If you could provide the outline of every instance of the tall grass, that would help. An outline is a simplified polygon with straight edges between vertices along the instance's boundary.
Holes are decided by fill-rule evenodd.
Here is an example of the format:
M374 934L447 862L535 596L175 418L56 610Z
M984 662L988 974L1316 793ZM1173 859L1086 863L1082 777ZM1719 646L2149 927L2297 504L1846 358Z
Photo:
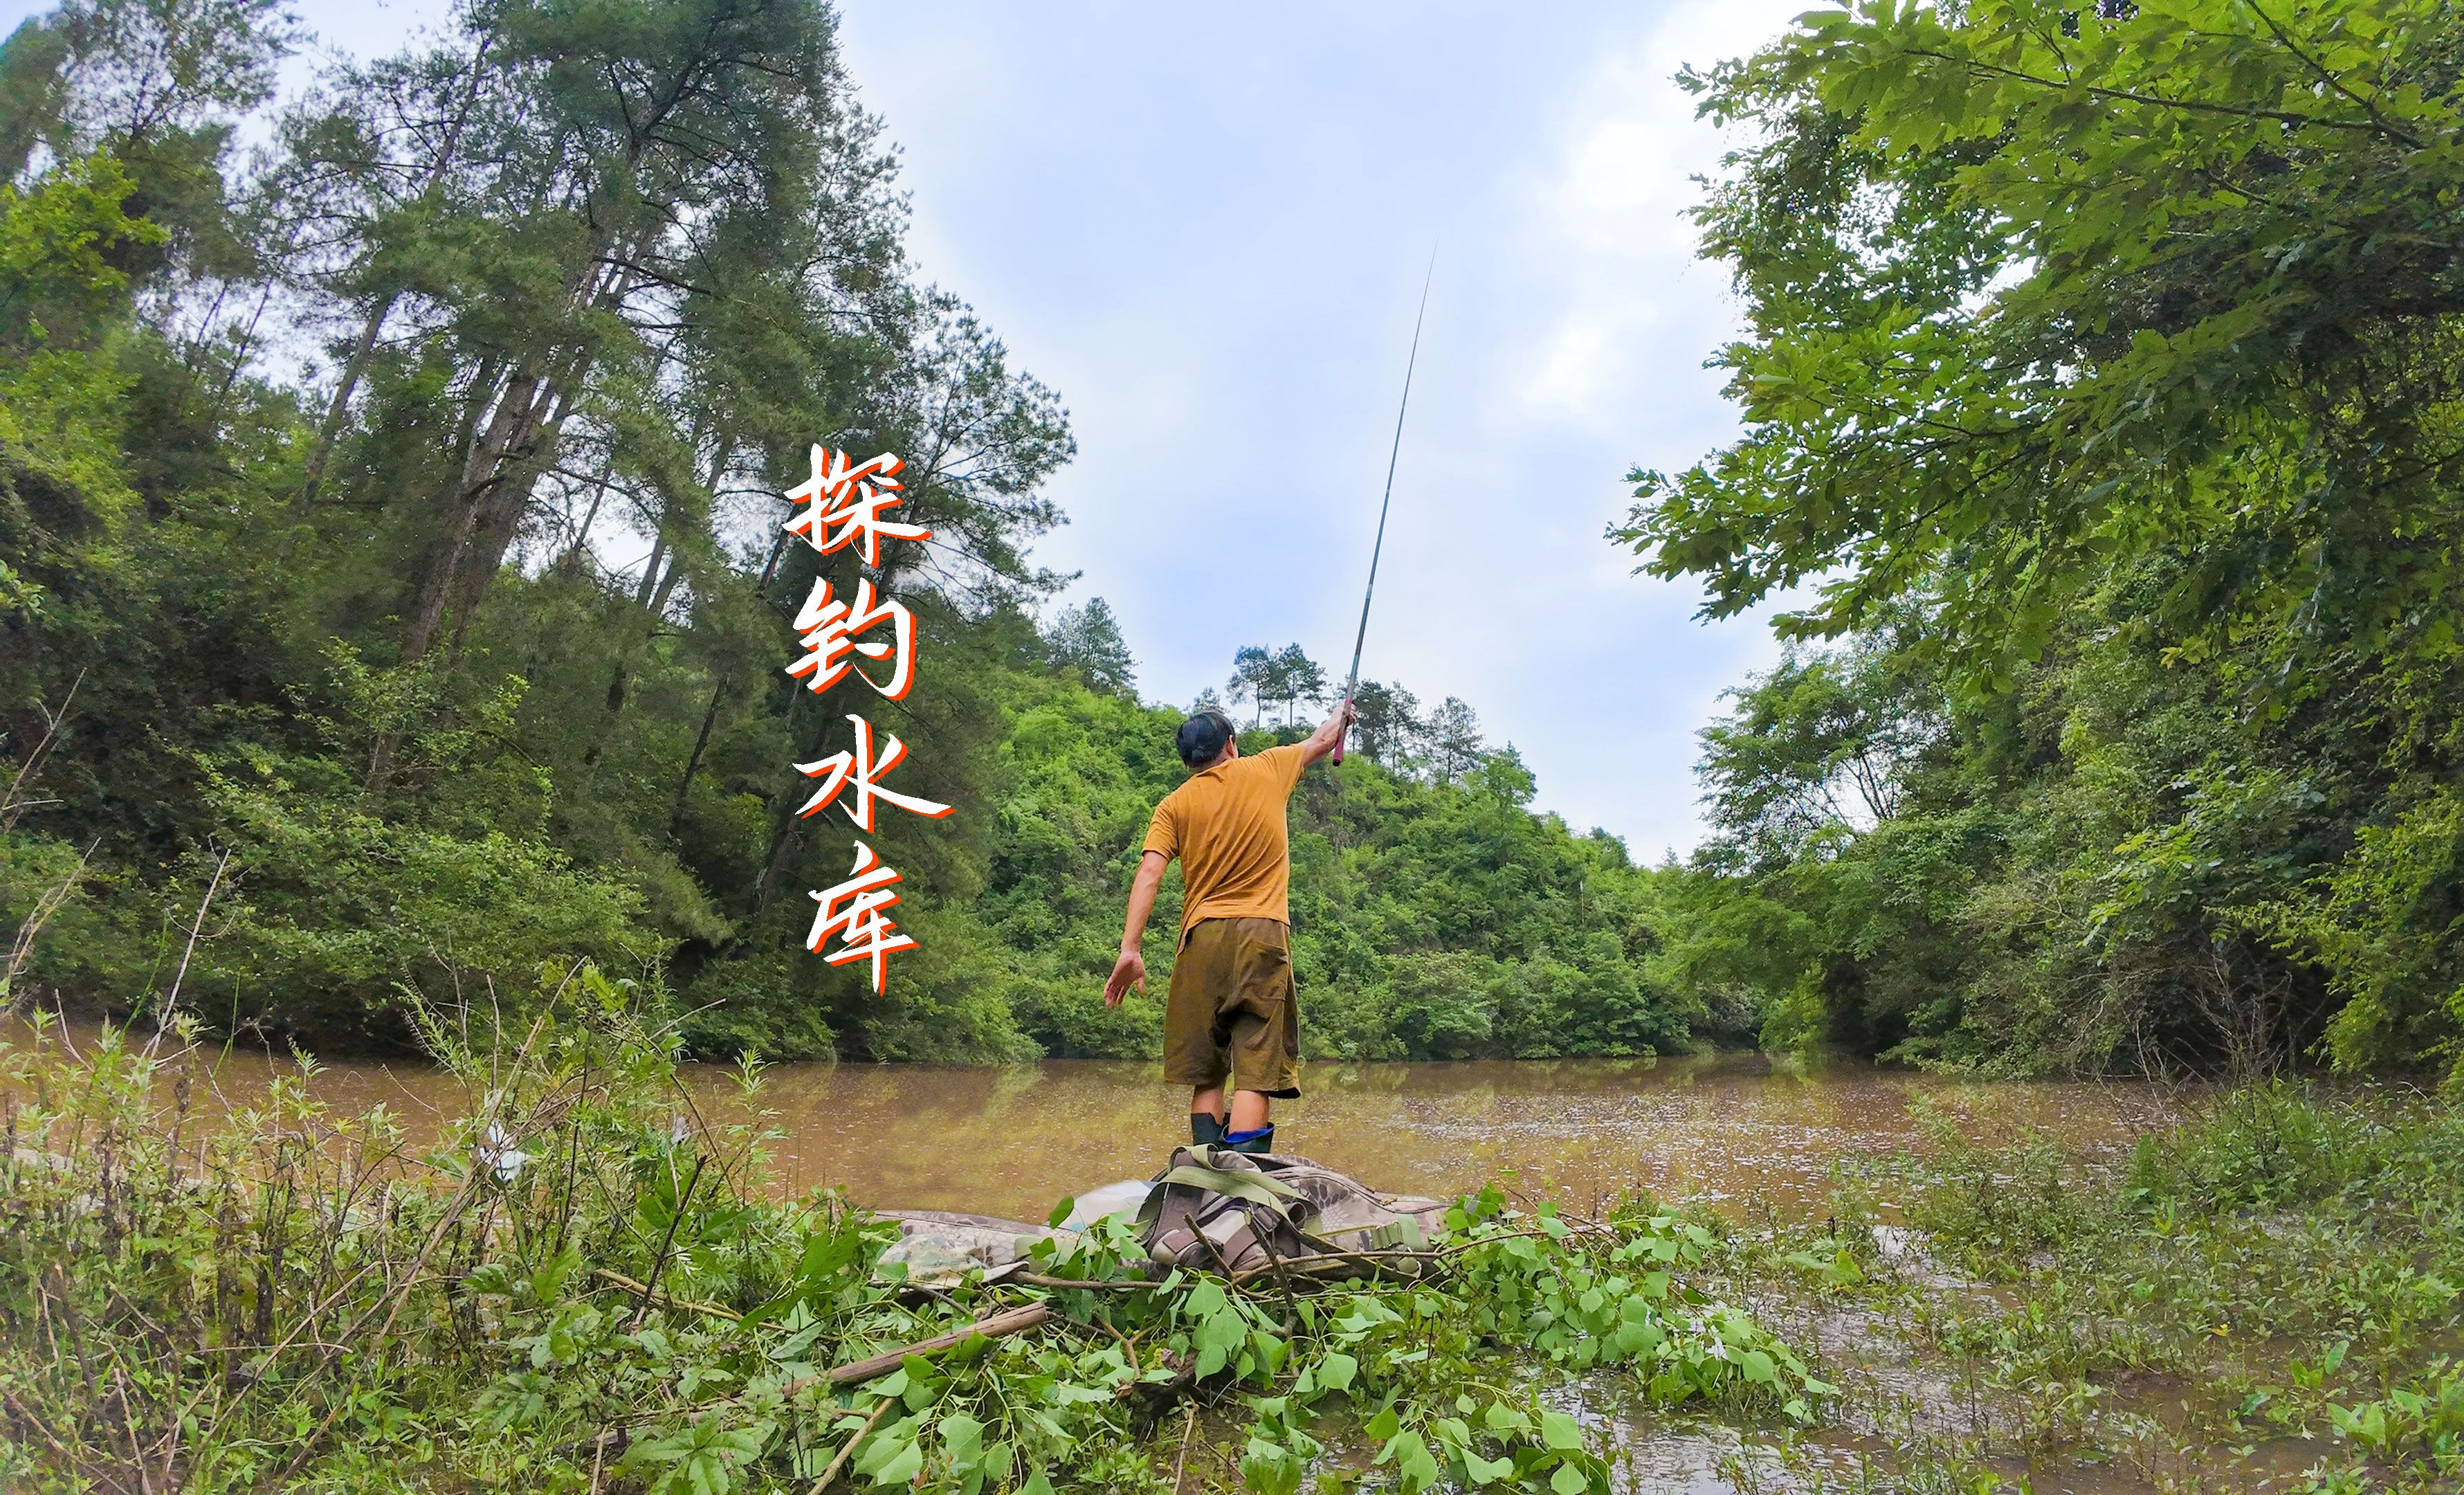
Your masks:
M213 1052L177 1031L144 1044L116 1029L81 1048L38 1017L29 1041L0 1052L0 1483L12 1489L244 1489L319 1483L370 1488L601 1483L645 1419L668 1404L652 1351L686 1353L728 1314L770 1299L806 1264L863 1264L882 1238L830 1198L756 1207L761 1136L755 1125L707 1126L675 1080L667 1043L633 1012L627 993L588 968L560 975L531 1027L483 1055L442 1023L427 1023L431 1049L463 1083L467 1101L435 1146L414 1155L395 1116L334 1114L311 1095L312 1063L275 1080L260 1105L202 1120ZM539 1371L568 1360L584 1328L632 1330L638 1364L609 1363L527 1406L503 1385L507 1360L526 1353ZM661 1339L640 1334L655 1310Z

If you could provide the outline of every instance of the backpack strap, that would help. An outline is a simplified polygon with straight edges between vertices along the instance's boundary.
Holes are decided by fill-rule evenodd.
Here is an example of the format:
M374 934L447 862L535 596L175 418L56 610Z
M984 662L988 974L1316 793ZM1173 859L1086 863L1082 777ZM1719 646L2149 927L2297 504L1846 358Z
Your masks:
M1168 1170L1150 1191L1137 1218L1140 1224L1149 1223L1160 1207L1164 1189L1178 1185L1237 1199L1270 1210L1279 1217L1289 1218L1297 1201L1305 1207L1298 1213L1307 1214L1307 1202L1297 1190L1263 1173L1230 1170L1187 1163Z
M1287 1184L1258 1170L1245 1156L1216 1148L1176 1150L1170 1167L1154 1181L1135 1217L1136 1228L1153 1260L1199 1267L1219 1262L1228 1269L1253 1252L1248 1238L1261 1231L1284 1230L1300 1239L1304 1222L1315 1212L1314 1202ZM1226 1215L1239 1221L1229 1238L1220 1234Z

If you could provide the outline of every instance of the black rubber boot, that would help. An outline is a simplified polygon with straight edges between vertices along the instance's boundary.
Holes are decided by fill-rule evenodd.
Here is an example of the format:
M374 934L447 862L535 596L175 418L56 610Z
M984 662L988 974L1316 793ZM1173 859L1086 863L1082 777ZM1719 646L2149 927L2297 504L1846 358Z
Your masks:
M1225 1127L1222 1119L1206 1112L1191 1112L1190 1117L1191 1132L1194 1146L1202 1147L1219 1145L1223 1141Z
M1223 1132L1223 1144L1236 1153L1247 1154L1264 1154L1272 1151L1274 1127L1270 1124L1248 1132Z

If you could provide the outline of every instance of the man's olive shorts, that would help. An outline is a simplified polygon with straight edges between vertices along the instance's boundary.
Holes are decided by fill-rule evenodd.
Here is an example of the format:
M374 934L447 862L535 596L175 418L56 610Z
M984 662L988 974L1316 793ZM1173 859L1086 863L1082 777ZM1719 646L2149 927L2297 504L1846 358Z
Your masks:
M1298 1016L1287 925L1273 918L1204 918L1189 930L1175 960L1166 1009L1164 1075L1168 1082L1204 1088L1230 1081L1230 1088L1261 1091L1281 1098L1298 1097Z

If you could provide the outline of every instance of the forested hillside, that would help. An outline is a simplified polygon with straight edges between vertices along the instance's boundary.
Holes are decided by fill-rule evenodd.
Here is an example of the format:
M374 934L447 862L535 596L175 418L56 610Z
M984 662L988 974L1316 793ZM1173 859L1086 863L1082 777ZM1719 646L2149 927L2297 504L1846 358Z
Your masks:
M1066 609L1026 547L1059 518L1042 486L1073 451L1065 411L956 297L916 278L888 138L856 104L819 0L471 4L444 35L386 60L330 67L303 98L272 96L290 35L271 0L77 0L11 35L0 59L0 713L13 766L0 837L11 996L129 1015L177 1003L212 1023L339 1048L405 1043L404 991L493 1016L518 1009L542 961L583 956L669 995L699 1051L973 1060L1154 1050L1161 989L1109 1015L1098 1000L1146 812L1178 779L1170 713L1137 704L1130 651L1100 600ZM1687 1042L1690 1006L1644 981L1646 882L1614 843L1529 814L1530 778L1452 701L1422 733L1409 696L1372 687L1364 757L1311 783L1298 816L1300 961L1316 1051L1381 1055L1642 1051ZM881 839L908 880L898 918L919 940L881 996L803 950L812 890L846 876L847 839L793 815L810 786L790 766L843 747L845 718L781 673L818 558L779 532L811 443L905 455L909 511L937 538L887 561L886 585L918 613L924 684L879 719L916 745L898 787L961 807L949 821L902 820ZM1232 693L1262 729L1325 704L1325 674L1294 647L1272 656L1224 641Z
M1602 832L1574 837L1560 819L1529 811L1534 780L1511 749L1468 752L1469 766L1451 772L1442 754L1465 751L1461 737L1401 730L1391 714L1376 761L1355 751L1341 767L1311 769L1292 802L1294 956L1309 1052L1364 1058L1460 1058L1488 1055L1635 1054L1683 1049L1710 1015L1653 977L1655 874L1632 866L1621 844ZM1119 941L1122 897L1152 806L1183 777L1170 739L1183 714L1042 682L1028 686L1004 761L1013 786L995 835L992 887L980 912L1025 966L1012 1005L1029 1033L1054 1053L1124 1054L1154 1052L1168 956L1150 949L1151 991L1108 1013L1087 971L1108 971ZM1168 873L1150 945L1161 948L1178 923L1178 869ZM1459 733L1469 713L1456 701L1438 720ZM1263 731L1243 737L1253 751L1277 737Z
M2464 1063L2464 184L2454 148L2464 27L2453 7L2391 0L2278 6L2180 0L2081 8L2014 4L1821 11L1767 52L1687 79L1744 141L1699 214L1708 251L1733 270L1748 329L1723 355L1748 433L1688 472L1637 473L1639 501L1619 533L1658 574L1703 579L1715 614L1779 597L1798 653L1743 693L1705 746L1720 838L1672 888L1672 967L1757 1002L1773 1042L1835 1041L1887 1054L2023 1068Z

